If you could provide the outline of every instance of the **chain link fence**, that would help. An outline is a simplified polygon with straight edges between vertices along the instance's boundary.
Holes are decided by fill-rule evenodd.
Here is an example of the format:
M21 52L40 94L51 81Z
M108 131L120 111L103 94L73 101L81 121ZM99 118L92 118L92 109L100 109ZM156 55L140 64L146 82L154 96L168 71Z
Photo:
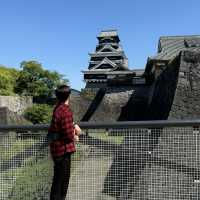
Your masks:
M66 199L71 200L185 200L200 200L200 144L199 121L188 121L190 122L179 121L167 122L160 121L156 122L138 122L100 123L80 123L84 133L80 138L80 142L76 144L77 150L72 159L72 169L68 193ZM0 199L5 200L49 200L53 169L53 163L50 156L46 138L47 126L0 126Z

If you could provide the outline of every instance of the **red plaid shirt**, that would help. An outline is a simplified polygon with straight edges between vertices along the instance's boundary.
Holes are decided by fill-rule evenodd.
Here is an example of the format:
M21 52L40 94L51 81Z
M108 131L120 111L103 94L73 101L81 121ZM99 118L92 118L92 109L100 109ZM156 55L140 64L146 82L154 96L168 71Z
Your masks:
M60 133L63 135L62 138L56 141L51 142L50 145L50 151L53 157L61 156L64 155L65 152L69 152L72 153L76 151L74 140L74 133L73 118L73 114L68 105L64 104L65 103L60 103L59 105L58 103L54 109L51 123L50 127L48 131L51 133ZM66 141L68 142L63 142Z

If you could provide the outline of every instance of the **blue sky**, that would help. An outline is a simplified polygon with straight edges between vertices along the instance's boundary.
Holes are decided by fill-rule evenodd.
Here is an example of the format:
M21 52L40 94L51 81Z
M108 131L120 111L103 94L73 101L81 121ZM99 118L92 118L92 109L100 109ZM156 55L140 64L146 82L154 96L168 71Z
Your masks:
M24 60L36 60L43 64L46 69L55 70L64 75L70 80L70 83L73 88L80 89L84 87L83 77L81 71L87 69L89 58L88 53L94 51L97 42L96 36L101 30L117 28L126 54L129 59L129 65L131 69L138 68L144 68L146 63L147 57L156 54L158 40L160 36L167 35L177 35L200 34L200 28L199 24L200 14L199 10L200 4L200 0L103 0L99 1L95 0L0 0L0 64L11 67L19 68L20 63Z

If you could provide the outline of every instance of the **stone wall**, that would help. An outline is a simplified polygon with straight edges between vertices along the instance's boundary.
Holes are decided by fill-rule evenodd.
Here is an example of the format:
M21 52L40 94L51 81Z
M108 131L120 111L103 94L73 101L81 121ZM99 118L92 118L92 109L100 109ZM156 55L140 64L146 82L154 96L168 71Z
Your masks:
M93 121L110 122L117 121L121 113L122 108L126 105L129 100L135 93L133 88L129 88L126 90L125 88L111 89L108 88L105 95L99 105L96 109L94 113L89 120L89 121ZM80 121L90 106L98 91L99 90L95 91L91 91L93 92L88 94L88 93L84 91L82 92L80 96L71 96L70 101L71 107L73 111L75 120Z
M134 86L133 91L133 92L130 96L122 105L118 121L135 121L146 120L147 115L148 111L147 112L148 106L148 100L150 88L148 85L137 85L139 86Z
M177 85L178 76L180 65L180 56L179 56L174 59L174 60L170 62L162 73L155 81L152 85L151 88L152 92L150 94L149 99L148 114L147 119L150 120L166 120L168 117L170 112L174 97Z
M70 106L73 112L74 120L75 121L77 122L80 121L87 110L91 102L91 100L81 95L80 96L76 95L71 95L70 98Z
M0 96L0 107L6 107L11 111L16 112L18 114L22 114L24 110L28 107L31 107L32 105L32 97L28 97L12 96Z
M29 122L23 118L24 117L15 113L16 112L11 111L6 107L0 107L0 124L9 125L14 125L12 124L19 125L26 124L30 124L30 122Z
M91 121L95 121L108 122L113 122L117 121L121 113L122 108L126 105L132 95L134 95L134 90L132 89L133 90L124 91L120 91L106 92L106 93L102 101L97 109L91 118L90 122Z
M180 67L178 77L178 81L176 91L173 102L170 112L169 117L169 119L196 119L200 118L200 52L184 51L182 53L181 51L180 63Z

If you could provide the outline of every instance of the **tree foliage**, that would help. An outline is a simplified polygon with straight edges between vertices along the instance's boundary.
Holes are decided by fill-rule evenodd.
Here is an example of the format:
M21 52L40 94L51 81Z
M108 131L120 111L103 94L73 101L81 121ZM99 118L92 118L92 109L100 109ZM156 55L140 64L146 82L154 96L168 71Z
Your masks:
M43 67L39 62L35 61L23 61L20 66L22 70L19 73L19 75L16 81L15 92L20 95L37 96L49 96L53 93L52 92L58 85L63 84L68 82L68 80L64 79L62 75L55 71L53 72L43 69Z
M24 112L24 116L27 120L31 121L34 124L41 124L50 123L50 121L52 113L52 106L50 106L46 104L35 104L31 107L27 108Z
M4 66L0 66L0 95L14 95L14 89L16 82L17 77L18 79L18 72L17 70L12 68L8 68Z

